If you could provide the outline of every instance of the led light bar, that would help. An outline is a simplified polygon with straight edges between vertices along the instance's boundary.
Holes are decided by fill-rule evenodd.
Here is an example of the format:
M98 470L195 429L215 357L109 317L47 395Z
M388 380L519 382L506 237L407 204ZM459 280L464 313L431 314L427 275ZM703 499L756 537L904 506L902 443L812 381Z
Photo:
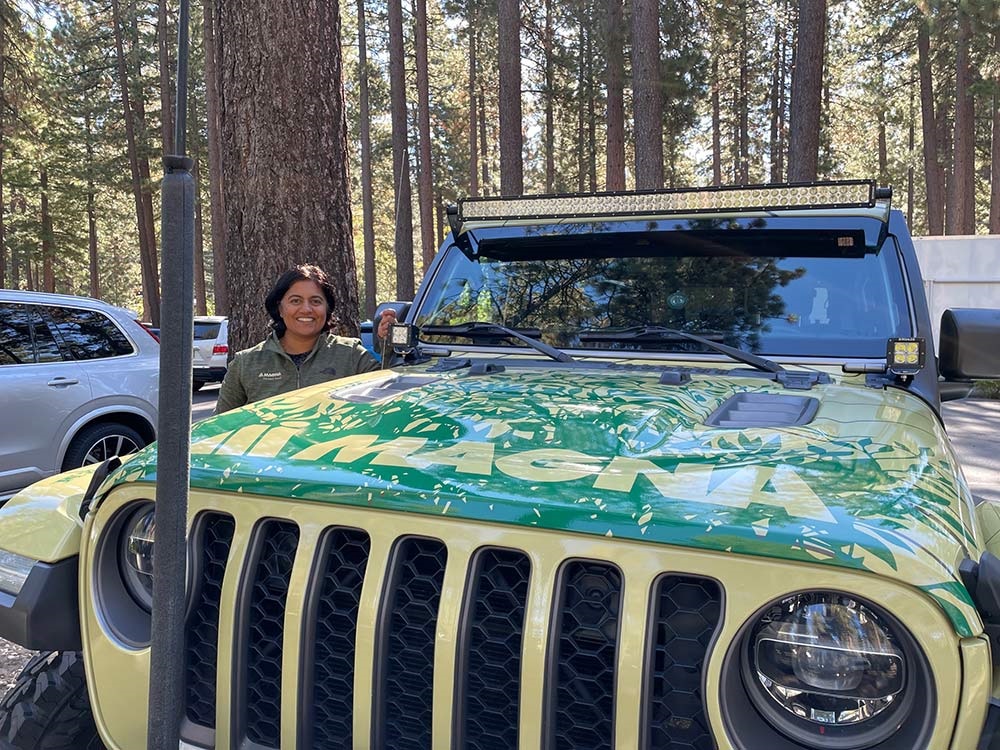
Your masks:
M826 208L873 208L878 198L887 197L887 191L877 190L873 180L847 180L817 183L786 184L612 193L525 196L506 198L467 198L459 202L459 222L574 217L736 212Z

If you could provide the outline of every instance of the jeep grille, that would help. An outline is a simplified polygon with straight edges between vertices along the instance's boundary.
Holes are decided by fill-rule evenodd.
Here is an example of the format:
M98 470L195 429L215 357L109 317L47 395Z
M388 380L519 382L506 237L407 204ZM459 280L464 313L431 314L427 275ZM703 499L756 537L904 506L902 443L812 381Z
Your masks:
M458 646L450 682L456 692L444 720L451 726L455 746L472 750L510 750L539 729L522 727L522 682L541 680L544 707L543 746L557 749L614 748L617 692L621 679L634 683L638 675L618 675L624 624L621 603L629 572L601 559L568 558L554 570L533 570L530 551L491 545L476 550L458 572L450 570L448 541L420 536L399 536L376 558L368 530L339 527L325 529L315 550L302 548L298 526L290 521L260 520L246 547L231 548L235 525L229 516L210 512L193 526L196 572L187 630L186 727L204 741L220 720L229 722L237 745L277 749L289 731L281 725L282 705L293 686L282 678L295 674L295 712L298 724L293 730L297 746L320 749L359 746L382 748L431 748L436 717L433 696L442 633ZM706 720L702 671L721 614L722 588L714 579L667 573L656 578L648 599L648 635L643 660L641 726L642 747L658 750L711 750L716 747ZM366 673L371 673L370 737L355 738L356 688ZM227 643L233 648L231 706L216 706L217 659ZM544 675L522 675L522 657L529 650L548 653ZM234 611L224 616L223 583L238 575ZM366 585L378 587L376 612L369 617L362 601ZM358 646L361 638L375 639L371 668ZM301 602L290 599L294 578L307 580ZM233 637L225 638L219 623L233 622ZM289 642L300 644L295 654L286 649ZM533 580L551 582L543 592ZM300 638L288 637L292 627L300 630ZM462 593L448 597L449 584Z

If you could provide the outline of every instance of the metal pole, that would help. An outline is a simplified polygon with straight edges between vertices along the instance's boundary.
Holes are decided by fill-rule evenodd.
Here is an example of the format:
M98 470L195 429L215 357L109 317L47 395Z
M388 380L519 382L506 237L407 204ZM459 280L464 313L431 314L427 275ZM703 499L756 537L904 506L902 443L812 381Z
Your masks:
M177 750L184 709L184 651L186 596L186 528L189 491L189 436L191 427L194 246L194 182L191 174L192 160L184 156L189 9L188 0L181 0L178 42L178 93L175 132L176 154L163 157L165 173L162 185L162 296L156 498L156 520L154 532L154 570L147 750Z

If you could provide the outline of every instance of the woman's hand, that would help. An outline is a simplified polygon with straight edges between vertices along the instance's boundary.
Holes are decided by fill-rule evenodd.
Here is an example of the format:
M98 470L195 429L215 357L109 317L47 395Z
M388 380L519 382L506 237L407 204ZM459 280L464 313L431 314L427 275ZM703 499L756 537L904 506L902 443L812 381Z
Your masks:
M377 328L377 337L384 340L388 338L390 328L396 321L396 313L394 309L388 308L382 312Z

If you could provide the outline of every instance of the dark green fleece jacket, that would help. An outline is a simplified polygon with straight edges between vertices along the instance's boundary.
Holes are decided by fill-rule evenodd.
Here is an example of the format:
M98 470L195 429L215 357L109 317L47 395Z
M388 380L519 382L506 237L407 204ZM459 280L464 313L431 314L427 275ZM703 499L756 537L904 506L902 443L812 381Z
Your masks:
M220 392L215 411L218 414L243 405L300 388L359 373L377 370L381 365L364 347L358 339L341 337L330 333L322 334L307 357L298 367L284 350L275 334L271 333L263 343L237 353L229 364Z

